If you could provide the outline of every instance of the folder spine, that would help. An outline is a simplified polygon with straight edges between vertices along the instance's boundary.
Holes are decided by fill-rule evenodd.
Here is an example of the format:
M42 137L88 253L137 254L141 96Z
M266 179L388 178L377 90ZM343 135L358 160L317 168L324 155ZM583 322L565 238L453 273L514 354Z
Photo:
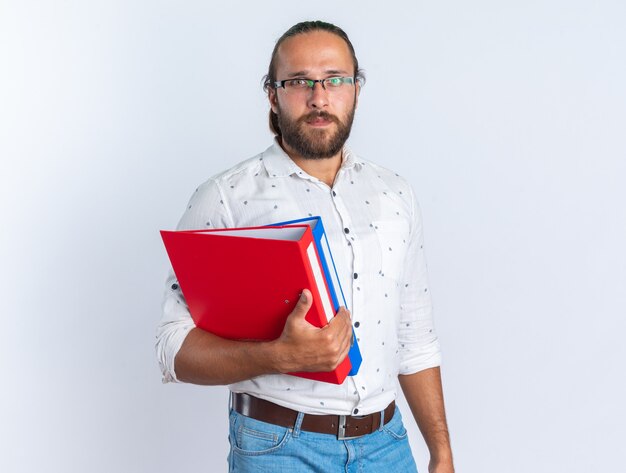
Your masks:
M316 249L315 239L310 228L307 231L308 238L303 238L299 243L299 245L303 260L307 260L311 263L305 266L310 289L313 297L313 304L316 305L316 310L307 312L306 320L316 326L321 327L325 326L334 315L331 309L332 299L330 293L328 281L322 276L323 272L323 266L322 259ZM338 384L342 384L345 379L351 370L352 366L350 358L346 357L334 371L309 373L310 372L294 372L289 374L295 376ZM318 315L314 321L309 318L312 313ZM327 320L321 319L322 315L326 315ZM326 312L325 307L327 306L331 313ZM314 276L317 271L319 273L319 277Z
M312 228L312 232L327 284L335 311L338 311L341 305L347 308L347 304L339 278L338 274L323 224L321 216L313 216L289 221L272 224L271 226L282 226L308 224ZM352 366L348 376L355 376L358 372L362 361L362 357L353 327L353 342L348 355ZM342 297L340 302L339 295Z

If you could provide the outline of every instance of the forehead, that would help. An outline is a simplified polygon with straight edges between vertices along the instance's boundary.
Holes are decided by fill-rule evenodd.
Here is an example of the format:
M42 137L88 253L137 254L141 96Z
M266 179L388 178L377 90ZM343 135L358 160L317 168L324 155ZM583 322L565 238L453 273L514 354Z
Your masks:
M341 72L352 75L354 66L351 53L345 41L337 35L324 31L317 31L298 35L285 40L279 47L276 59L276 77L298 73L308 73Z

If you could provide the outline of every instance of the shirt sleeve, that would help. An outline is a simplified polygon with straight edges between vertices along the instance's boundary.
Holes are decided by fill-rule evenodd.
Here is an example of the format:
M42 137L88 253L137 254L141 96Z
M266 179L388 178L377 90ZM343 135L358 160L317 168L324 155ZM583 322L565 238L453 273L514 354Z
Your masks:
M400 319L398 334L400 354L400 365L399 374L405 375L412 374L425 369L441 365L441 355L439 341L434 328L431 300L424 249L423 225L419 206L411 188L411 222L406 264L401 284Z
M159 366L162 373L164 383L171 382L178 382L175 371L175 358L187 335L195 326L185 300L174 273L171 269L166 277L165 290L162 305L162 315L156 331L156 353ZM199 187L190 198L187 208L178 225L177 230L221 228L232 226L232 221L228 209L217 182L211 179Z

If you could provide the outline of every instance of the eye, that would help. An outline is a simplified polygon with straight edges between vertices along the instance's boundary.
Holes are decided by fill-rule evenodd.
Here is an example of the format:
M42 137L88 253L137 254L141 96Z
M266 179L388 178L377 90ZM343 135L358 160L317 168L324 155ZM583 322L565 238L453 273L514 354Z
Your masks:
M343 79L340 77L332 77L334 78L330 78L326 79L326 85L333 87L337 87L343 84Z
M309 81L305 79L293 79L285 83L289 86L287 87L296 88L304 88L309 87Z

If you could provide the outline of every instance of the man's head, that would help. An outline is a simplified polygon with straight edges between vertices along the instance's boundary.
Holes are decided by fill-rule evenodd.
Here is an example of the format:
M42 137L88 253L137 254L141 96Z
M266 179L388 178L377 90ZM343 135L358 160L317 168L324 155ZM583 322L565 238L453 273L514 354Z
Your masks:
M310 21L297 24L284 33L277 42L272 55L268 72L264 79L264 88L267 92L270 103L270 130L281 139L283 147L289 152L306 159L322 159L338 155L350 133L359 90L364 77L361 71L352 45L345 32L334 25L319 21Z

